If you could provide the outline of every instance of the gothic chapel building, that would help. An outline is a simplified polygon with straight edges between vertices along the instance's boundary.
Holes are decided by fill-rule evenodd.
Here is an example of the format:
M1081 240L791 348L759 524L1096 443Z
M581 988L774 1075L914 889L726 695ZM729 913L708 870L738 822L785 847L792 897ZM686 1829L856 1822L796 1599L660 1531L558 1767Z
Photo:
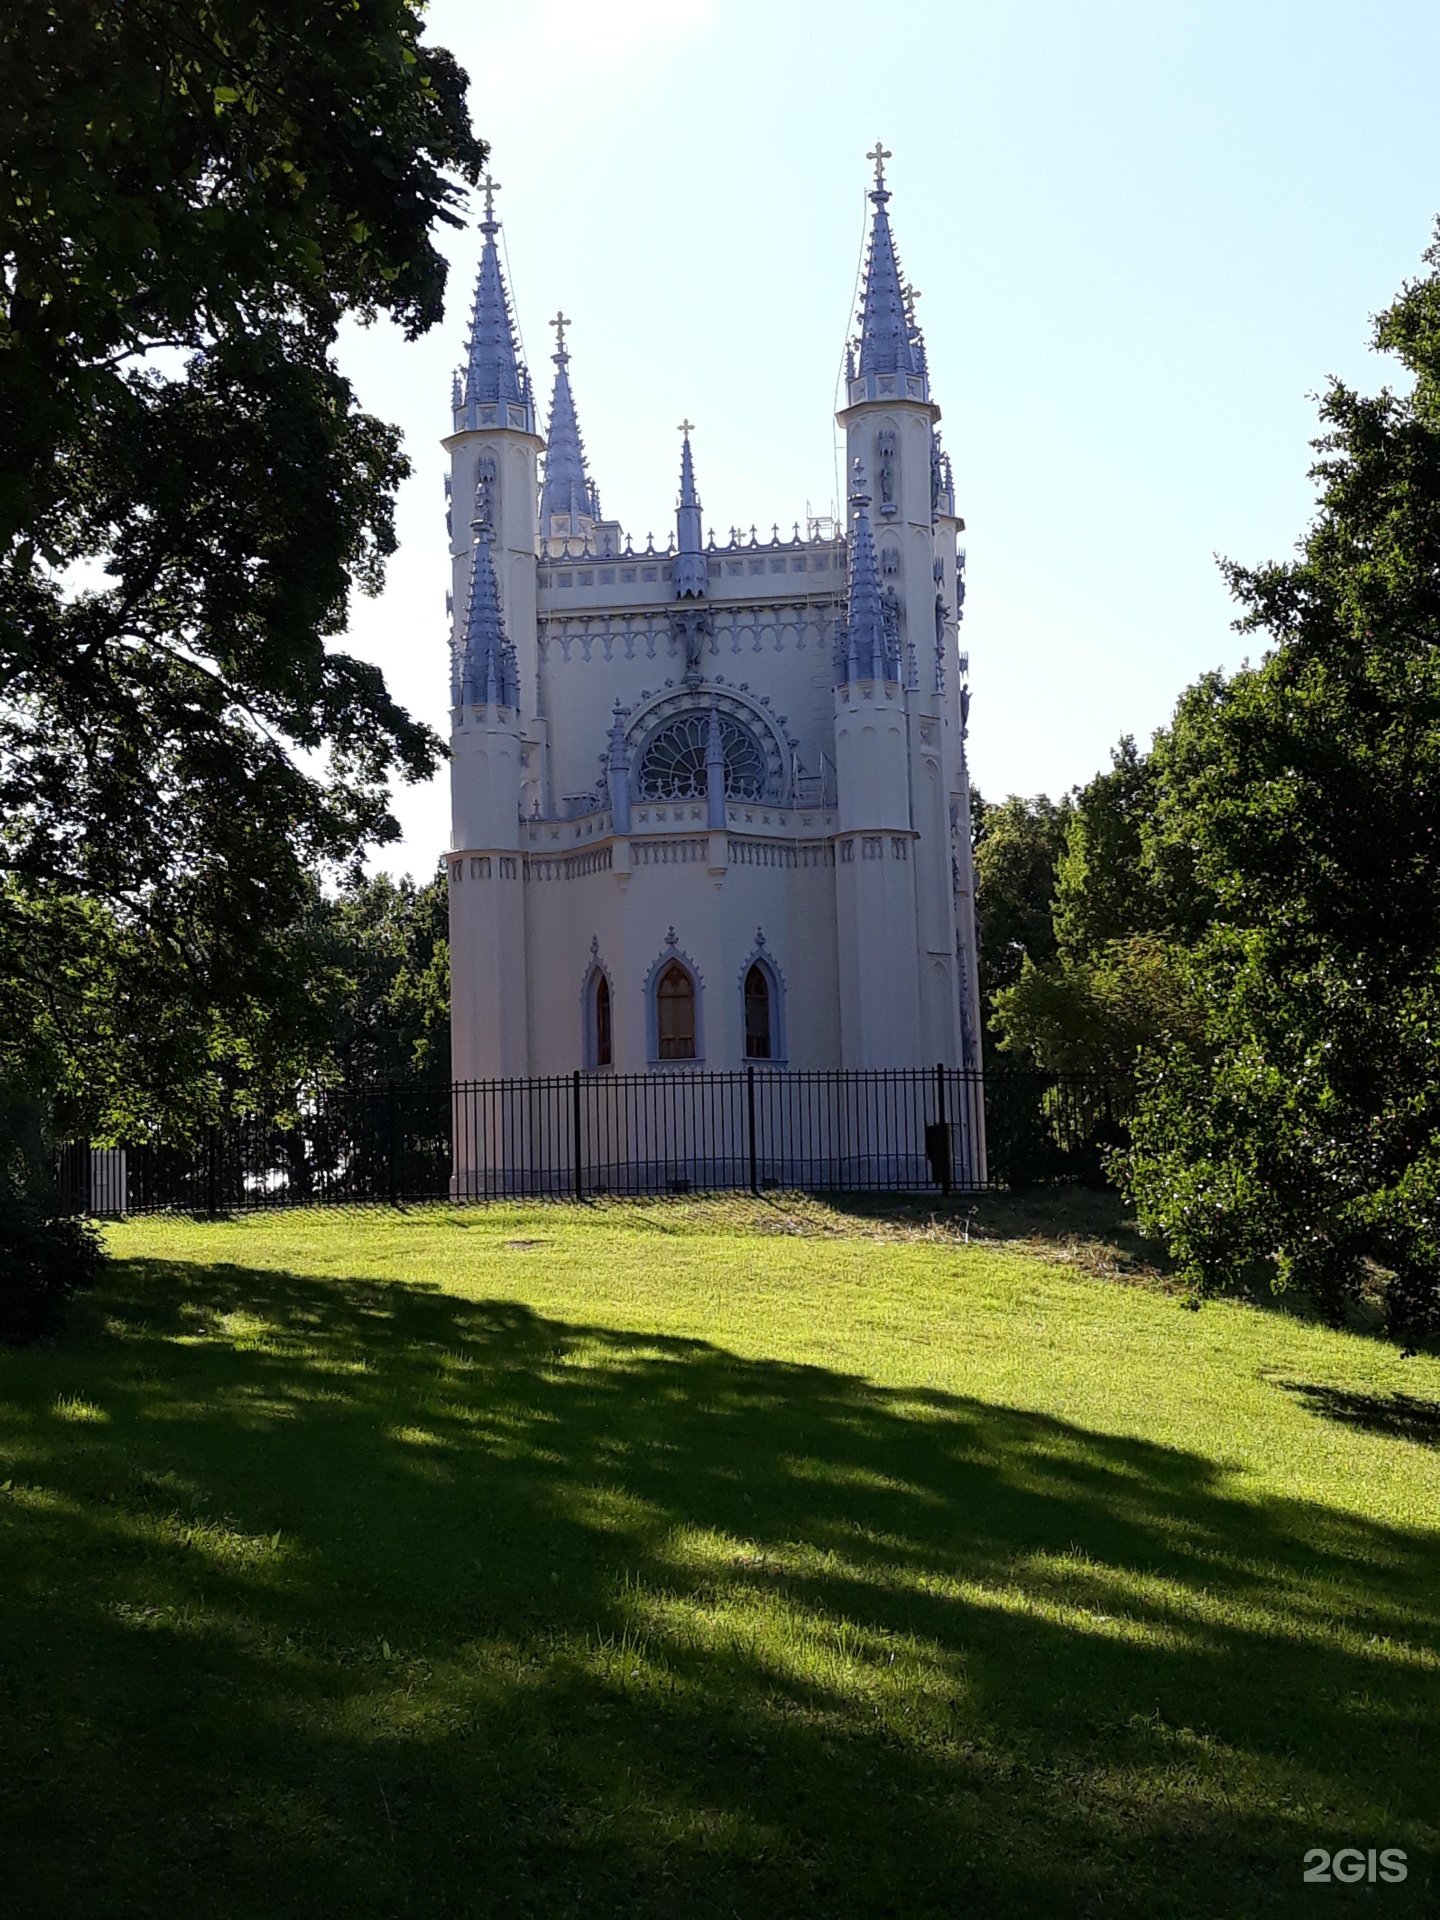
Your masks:
M457 1081L587 1072L979 1066L975 928L965 739L968 698L958 640L965 576L949 459L941 449L923 339L891 236L883 150L877 142L870 234L857 332L848 352L842 411L850 485L846 530L812 519L792 537L705 533L688 422L683 433L673 539L641 546L603 514L578 427L561 316L547 433L516 340L489 193L468 361L454 383L449 484L452 567L452 849L449 855L453 1068Z

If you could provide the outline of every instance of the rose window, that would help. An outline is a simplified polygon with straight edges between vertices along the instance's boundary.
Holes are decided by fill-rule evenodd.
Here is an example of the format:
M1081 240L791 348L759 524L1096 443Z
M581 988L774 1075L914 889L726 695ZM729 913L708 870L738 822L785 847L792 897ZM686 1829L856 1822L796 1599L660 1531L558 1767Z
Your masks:
M639 772L639 796L646 801L703 799L707 793L706 756L709 727L708 714L690 714L661 728L647 746ZM727 797L758 802L766 786L766 758L759 743L747 728L723 714L718 720L725 765L725 790Z

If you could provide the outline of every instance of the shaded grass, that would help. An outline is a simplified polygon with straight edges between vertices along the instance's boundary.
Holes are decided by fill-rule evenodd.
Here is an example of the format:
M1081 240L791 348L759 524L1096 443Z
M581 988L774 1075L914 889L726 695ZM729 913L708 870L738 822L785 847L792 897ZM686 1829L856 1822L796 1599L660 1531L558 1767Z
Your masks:
M1188 1315L1163 1293L1114 1285L926 1219L874 1219L785 1199L297 1215L205 1227L163 1220L113 1230L120 1265L59 1348L0 1359L0 1616L7 1767L0 1779L0 1834L15 1912L118 1914L1251 1915L1366 1898L1392 1912L1425 1912L1436 1837L1440 1458L1424 1418L1370 1416L1440 1401L1440 1363L1231 1303ZM1306 1846L1404 1846L1412 1877L1403 1887L1303 1887Z

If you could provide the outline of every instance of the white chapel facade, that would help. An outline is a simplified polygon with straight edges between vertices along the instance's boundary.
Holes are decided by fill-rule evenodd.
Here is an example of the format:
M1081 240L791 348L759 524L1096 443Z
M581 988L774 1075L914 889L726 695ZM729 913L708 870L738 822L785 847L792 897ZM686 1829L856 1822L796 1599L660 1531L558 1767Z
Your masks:
M580 437L561 315L545 433L515 334L489 193L468 361L454 381L448 489L452 563L452 833L449 870L453 1078L465 1082L569 1073L980 1067L964 669L958 638L964 595L962 532L920 330L891 237L883 150L877 142L869 250L840 414L851 484L845 530L811 519L790 538L705 534L689 425L684 425L675 528L665 547L638 543L604 515Z

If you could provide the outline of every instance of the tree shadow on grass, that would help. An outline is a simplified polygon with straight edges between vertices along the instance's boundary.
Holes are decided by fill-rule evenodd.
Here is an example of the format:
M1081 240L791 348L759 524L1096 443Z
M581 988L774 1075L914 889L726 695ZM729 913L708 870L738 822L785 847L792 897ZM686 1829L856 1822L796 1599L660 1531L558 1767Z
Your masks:
M955 1396L884 1389L823 1369L744 1359L705 1343L546 1320L513 1303L468 1301L413 1286L132 1261L94 1303L95 1337L7 1362L0 1434L3 1670L10 1770L0 1778L0 1834L17 1912L239 1915L1236 1915L1313 1910L1299 1867L1308 1845L1406 1846L1412 1879L1384 1892L1388 1912L1420 1911L1434 1833L1439 1597L1434 1540L1303 1503L1236 1499L1205 1458Z
M1296 1396L1308 1410L1335 1422L1385 1436L1412 1440L1430 1446L1440 1446L1440 1402L1399 1392L1369 1394L1325 1384L1275 1378L1273 1384Z

